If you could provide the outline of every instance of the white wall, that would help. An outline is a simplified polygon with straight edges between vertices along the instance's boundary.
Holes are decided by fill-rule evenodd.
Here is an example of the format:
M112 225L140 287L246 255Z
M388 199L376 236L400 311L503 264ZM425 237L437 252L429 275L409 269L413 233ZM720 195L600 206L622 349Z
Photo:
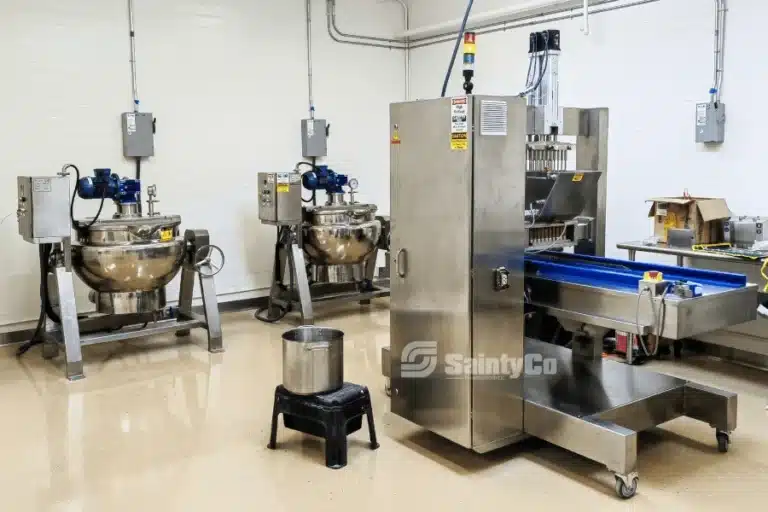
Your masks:
M156 156L143 165L143 182L158 185L160 211L182 214L184 227L204 227L227 254L227 266L217 279L218 293L231 298L269 285L275 230L259 225L254 179L258 171L290 170L300 158L299 120L307 115L304 0L135 0L139 88L143 109L157 116ZM37 318L37 250L16 235L16 175L53 175L66 162L76 162L85 173L96 167L109 167L123 175L133 175L133 163L122 159L119 113L132 109L126 0L5 0L0 3L0 61L3 71L0 81L0 219L11 214L0 226L0 326ZM403 99L402 53L337 45L330 40L325 30L325 0L314 0L314 65L317 114L332 122L329 163L337 170L357 175L362 185L360 199L375 202L386 212L389 204L388 157L388 103ZM384 35L403 30L400 6L376 0L339 0L339 20L341 24ZM77 202L76 216L93 215L98 204Z
M761 33L762 21L768 17L768 1L731 1L728 16L724 91L722 99L727 105L726 144L712 151L694 144L695 102L707 101L713 73L714 2L709 0L662 0L656 3L591 17L591 36L581 34L582 19L578 19L478 36L475 93L513 94L522 90L527 68L528 33L550 27L562 30L561 99L566 106L609 107L610 115L607 231L607 255L627 256L614 248L617 242L641 239L651 235L644 200L655 195L680 195L686 187L692 195L725 197L735 214L768 214L766 202L768 179L761 169L764 119L768 118L768 103L762 101L763 86L768 80L768 63L755 45L755 35ZM438 96L452 48L447 44L412 51L412 98L426 98ZM411 27L416 28L462 17L466 2L462 0L413 0ZM513 0L475 0L475 13L513 5ZM461 73L457 67L448 94L461 95Z

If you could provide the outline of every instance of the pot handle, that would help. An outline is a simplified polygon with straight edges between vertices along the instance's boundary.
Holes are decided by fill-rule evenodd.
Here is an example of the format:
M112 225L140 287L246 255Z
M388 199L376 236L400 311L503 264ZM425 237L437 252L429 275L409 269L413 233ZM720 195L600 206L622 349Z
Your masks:
M407 254L405 249L401 249L396 253L395 261L396 271L399 277L405 278L407 273Z
M306 344L304 348L305 351L326 350L330 350L330 343L325 342L323 343L318 343Z

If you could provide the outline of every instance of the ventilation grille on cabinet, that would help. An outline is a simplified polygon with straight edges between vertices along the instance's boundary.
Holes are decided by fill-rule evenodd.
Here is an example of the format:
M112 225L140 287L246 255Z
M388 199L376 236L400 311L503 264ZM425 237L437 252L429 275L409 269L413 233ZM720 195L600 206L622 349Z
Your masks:
M499 101L483 100L481 103L481 135L486 136L506 136L507 132L508 106L506 101Z

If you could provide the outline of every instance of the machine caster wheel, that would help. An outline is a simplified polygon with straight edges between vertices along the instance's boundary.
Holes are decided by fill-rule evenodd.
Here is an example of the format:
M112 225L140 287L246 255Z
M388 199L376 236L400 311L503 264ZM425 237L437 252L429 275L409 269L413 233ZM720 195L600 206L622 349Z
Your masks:
M717 431L716 435L718 450L721 453L727 453L729 450L730 440L730 436L727 432Z
M385 394L389 397L391 397L391 383L390 379L386 379L385 386Z
M631 482L630 486L625 483L625 479L617 475L615 478L616 479L615 488L617 495L622 499L629 499L635 496L638 487L639 479L637 476L631 477L631 480L628 478Z

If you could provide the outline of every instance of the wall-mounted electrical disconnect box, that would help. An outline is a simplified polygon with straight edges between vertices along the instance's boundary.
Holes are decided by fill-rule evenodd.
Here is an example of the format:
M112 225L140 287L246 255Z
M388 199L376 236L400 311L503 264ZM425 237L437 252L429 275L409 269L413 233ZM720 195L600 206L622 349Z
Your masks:
M302 153L304 158L322 158L327 156L327 148L328 126L325 119L304 119L301 121L302 143Z
M128 158L145 158L154 156L154 118L151 113L139 112L130 112L121 114L124 156Z
M710 102L706 103L699 103L696 107L696 142L707 144L719 144L724 142L725 134L725 104L718 102Z

